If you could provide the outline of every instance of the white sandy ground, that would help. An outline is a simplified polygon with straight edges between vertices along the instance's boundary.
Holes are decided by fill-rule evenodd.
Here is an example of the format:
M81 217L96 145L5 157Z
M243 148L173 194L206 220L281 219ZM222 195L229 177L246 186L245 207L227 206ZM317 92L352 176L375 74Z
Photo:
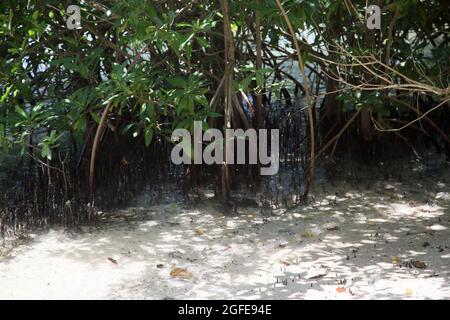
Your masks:
M262 215L258 209L241 208L237 216L226 216L212 206L204 205L195 209L184 209L177 204L149 207L142 205L113 213L114 221L91 227L84 227L81 232L71 232L56 228L41 234L35 234L0 259L0 299L450 299L450 184L446 182L432 181L426 185L419 182L409 184L378 182L366 190L352 188L348 185L327 186L321 195L317 195L313 204L281 214ZM426 270L395 265L412 259L426 263ZM175 267L187 270L187 279L172 278L170 274ZM108 258L116 259L117 264L111 262Z

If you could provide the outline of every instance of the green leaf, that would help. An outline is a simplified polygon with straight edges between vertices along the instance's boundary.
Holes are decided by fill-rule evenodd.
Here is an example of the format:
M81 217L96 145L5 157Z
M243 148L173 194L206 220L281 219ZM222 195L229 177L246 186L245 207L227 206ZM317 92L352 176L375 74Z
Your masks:
M1 96L0 100L0 104L4 102L8 97L10 93L12 88L13 88L13 85L12 85L8 87L7 87L4 95Z
M200 37L196 39L197 43L203 48L209 48L212 46L203 38Z
M154 133L152 128L147 128L145 134L145 143L147 147L150 146L151 143L153 139L153 135Z
M209 105L207 98L203 95L198 95L194 97L195 101L196 102L200 104L200 105L204 107L208 107Z
M17 113L22 117L27 120L29 119L27 118L29 118L27 113L21 108L19 106L15 106L15 109L16 113Z
M99 114L95 112L90 112L91 117L92 117L97 124L99 124L101 120L101 118Z
M214 112L209 112L208 115L208 117L213 118L219 118L224 116L220 113Z
M263 86L264 88L265 80L263 74L262 74L258 72L257 74L256 72L256 80L258 87L262 88Z
M171 85L177 88L183 89L186 88L186 81L181 77L175 77L173 78L169 78L168 80Z
M37 19L39 16L39 11L37 10L33 13L32 18L33 20L37 20Z
M50 148L48 144L46 143L42 143L41 154L42 158L47 158L48 160L52 160L52 153Z

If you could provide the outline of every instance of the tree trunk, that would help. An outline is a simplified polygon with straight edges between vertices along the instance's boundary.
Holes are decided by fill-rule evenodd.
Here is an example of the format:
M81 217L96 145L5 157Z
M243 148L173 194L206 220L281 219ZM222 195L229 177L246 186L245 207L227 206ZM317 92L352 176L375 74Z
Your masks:
M263 66L262 57L262 50L261 27L261 20L259 8L259 0L256 1L257 6L256 15L256 30L255 34L256 44L256 69L261 70ZM263 104L262 89L264 88L258 88L261 89L256 92L255 117L256 115L256 129L258 130L263 128L264 115L263 114Z
M224 90L224 132L225 134L227 129L231 128L232 101L233 89L232 85L233 83L233 76L235 61L235 49L233 40L233 36L231 28L231 22L229 12L229 4L228 0L221 0L221 4L223 16L224 30L225 60ZM222 166L222 198L223 204L227 207L229 206L230 194L230 178L229 167L227 161L227 149L225 144L224 147L224 162ZM227 140L226 134L225 135L225 143Z

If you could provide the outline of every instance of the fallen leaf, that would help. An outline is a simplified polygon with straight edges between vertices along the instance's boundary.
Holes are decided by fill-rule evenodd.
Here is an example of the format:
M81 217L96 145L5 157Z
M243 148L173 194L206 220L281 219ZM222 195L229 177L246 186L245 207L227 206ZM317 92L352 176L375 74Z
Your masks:
M337 293L342 293L346 292L346 288L344 287L337 287L336 290Z
M420 261L417 261L411 260L411 264L416 268L421 269L426 269L427 267L427 266L424 262Z
M106 258L112 263L117 265L118 263L118 261L110 257Z
M301 235L303 236L301 237L308 238L314 238L315 236L315 234L311 231L307 231Z
M170 276L173 278L190 279L193 277L193 274L187 270L182 268L175 268L170 272Z
M408 297L412 297L413 295L413 290L409 288L407 288L406 291L406 296Z
M199 228L195 230L195 233L199 236L203 235L205 232L203 229Z
M430 243L426 241L421 245L425 248L427 247L430 246Z
M392 259L392 264L396 265L400 265L400 261L399 257L395 256L393 256Z
M157 266L156 267L160 269L161 269L165 266L162 264L157 264Z

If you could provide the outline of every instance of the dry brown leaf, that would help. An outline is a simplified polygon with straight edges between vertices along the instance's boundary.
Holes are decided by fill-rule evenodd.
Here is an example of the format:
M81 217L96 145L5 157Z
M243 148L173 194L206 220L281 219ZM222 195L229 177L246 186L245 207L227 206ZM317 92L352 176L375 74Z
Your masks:
M121 164L124 166L128 166L129 164L128 160L124 157L123 157L121 161Z
M193 274L189 271L185 269L181 268L175 268L170 272L170 276L173 278L190 279L193 277Z
M198 227L195 231L195 233L199 236L203 235L205 232L203 229L199 228Z
M346 292L346 288L344 287L337 287L336 290L337 293L342 293Z
M427 266L424 262L420 261L416 261L412 260L411 263L415 268L422 269L426 269L427 267Z

